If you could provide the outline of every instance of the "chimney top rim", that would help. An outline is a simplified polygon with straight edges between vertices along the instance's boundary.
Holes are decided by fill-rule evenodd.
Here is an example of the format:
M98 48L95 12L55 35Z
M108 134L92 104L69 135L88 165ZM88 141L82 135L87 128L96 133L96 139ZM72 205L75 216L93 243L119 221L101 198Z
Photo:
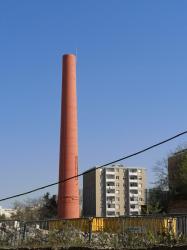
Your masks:
M77 56L73 53L71 53L67 54L69 53L63 55L63 57L66 57L71 56L75 57Z

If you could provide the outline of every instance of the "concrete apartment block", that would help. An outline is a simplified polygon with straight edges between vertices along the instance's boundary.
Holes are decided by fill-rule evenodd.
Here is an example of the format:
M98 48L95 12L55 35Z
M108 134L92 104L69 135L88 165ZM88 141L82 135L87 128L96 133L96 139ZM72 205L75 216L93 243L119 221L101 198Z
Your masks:
M127 192L126 205L126 213L129 215L137 215L141 214L141 206L145 204L146 204L146 196L145 198L146 192L145 194L146 186L146 170L142 168L127 168L126 171L127 187L126 194Z
M141 205L145 204L146 173L146 170L141 168L128 168L121 165L112 165L102 169L93 168L92 171L83 175L83 216L109 217L129 215L137 215L141 213Z
M98 169L97 171L94 167L92 170L92 171L83 175L83 216L89 217L95 215L93 216L101 217L101 205L102 207L101 198L101 187L100 189L101 181L101 171Z

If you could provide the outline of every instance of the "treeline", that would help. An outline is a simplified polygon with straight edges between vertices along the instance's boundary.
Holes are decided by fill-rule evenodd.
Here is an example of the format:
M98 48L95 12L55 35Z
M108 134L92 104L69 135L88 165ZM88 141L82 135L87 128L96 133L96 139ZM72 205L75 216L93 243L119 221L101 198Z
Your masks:
M153 214L158 213L168 213L170 204L173 202L177 202L177 200L187 200L187 149L183 149L179 147L176 151L168 156L168 159L164 159L163 161L157 163L154 169L156 179L155 177L154 187L148 190L147 195L147 206L143 209L143 213ZM173 165L173 169L170 170L170 173L168 173L168 163Z
M36 199L27 199L26 201L22 202L15 202L14 205L15 212L16 213L12 214L11 219L26 221L35 220L43 220L52 219L57 217L57 204L56 195L49 195L51 194L47 192L43 197Z

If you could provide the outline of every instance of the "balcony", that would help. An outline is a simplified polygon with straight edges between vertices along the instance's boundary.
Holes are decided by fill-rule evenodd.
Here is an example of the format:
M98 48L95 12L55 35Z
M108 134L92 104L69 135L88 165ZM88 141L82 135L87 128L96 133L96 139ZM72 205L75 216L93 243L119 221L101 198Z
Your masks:
M106 196L109 197L115 197L115 192L113 193L109 192L111 193L106 193Z
M132 190L138 190L138 187L129 187L130 192Z
M115 211L107 211L107 217L114 217L115 215Z
M111 191L114 190L115 188L115 186L106 186L107 191L109 191L110 189ZM111 189L112 189L112 190L111 190Z
M137 169L129 169L129 175L137 175L138 172Z
M109 211L113 212L114 211L115 213L115 207L113 208L108 208L107 206L106 211L107 211L111 212Z
M115 202L115 198L107 198L107 200L105 201L110 202Z
M115 187L115 183L110 181L107 181L106 183L106 187Z
M128 195L131 197L138 197L138 192L137 194L131 193Z
M114 205L115 205L115 200L113 201L114 200L108 201L107 199L106 204L107 206Z
M106 185L110 185L108 186L112 185L110 186L115 186L115 180L113 179L106 179Z
M106 183L110 182L114 182L114 179L106 179Z
M138 201L131 201L130 199L129 204L132 205L138 205Z
M115 174L115 169L113 168L107 168L106 170L106 174Z
M137 208L130 208L130 212L138 212L140 210Z
M107 172L106 177L106 181L115 181L115 173L113 174L108 174Z
M106 169L106 174L107 174L111 173L112 175L115 174L115 170L113 171L112 171L108 169L107 171Z
M138 181L138 179L129 179L129 182L133 182L137 183Z

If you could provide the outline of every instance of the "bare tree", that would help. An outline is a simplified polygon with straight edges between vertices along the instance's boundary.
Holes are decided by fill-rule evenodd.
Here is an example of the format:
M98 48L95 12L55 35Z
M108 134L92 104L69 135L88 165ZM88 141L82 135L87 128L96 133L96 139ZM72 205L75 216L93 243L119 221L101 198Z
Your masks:
M12 215L12 219L28 221L35 220L43 220L47 219L54 218L57 216L57 207L56 196L52 195L51 197L49 193L45 193L44 196L37 199L28 199L24 201L20 202L16 201L13 206L16 211L16 213Z

